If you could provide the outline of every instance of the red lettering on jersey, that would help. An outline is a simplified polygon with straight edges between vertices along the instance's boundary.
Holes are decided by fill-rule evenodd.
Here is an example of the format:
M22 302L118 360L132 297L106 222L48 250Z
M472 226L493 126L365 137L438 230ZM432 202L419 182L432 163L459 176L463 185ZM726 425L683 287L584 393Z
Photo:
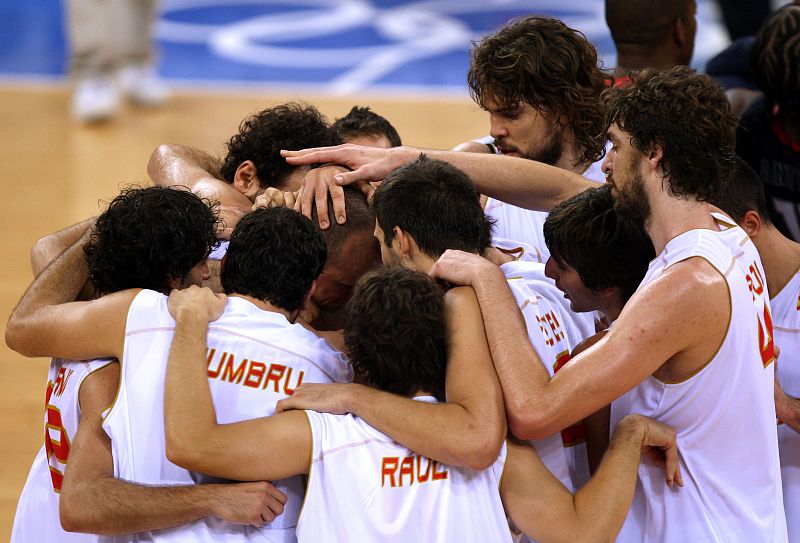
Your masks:
M433 468L432 480L443 480L448 478L448 472L445 468L441 471L436 470L441 467L439 463L432 460Z
M417 480L420 484L428 481L430 477L432 465L433 462L431 460L421 456L417 456L416 458L417 470L416 468L417 476ZM423 457L427 462L427 466L424 474L421 469L421 464Z
M287 367L288 371L284 383L283 390L285 394L291 396L298 387L302 384L304 375L304 371L300 370L298 373L297 381L292 388L289 386L291 377L293 372L293 367Z
M266 371L266 366L264 363L252 361L248 370L247 375L243 384L248 387L255 388L259 388L260 385Z
M223 352L220 357L216 369L211 370L211 364L214 356L216 352L216 349L210 349L207 359L207 373L209 378L217 378L220 374L223 368L225 361L227 355L229 365L233 363L233 355Z
M414 474L414 460L413 456L408 456L403 458L400 465L399 474L399 486L403 487L403 477L407 476L409 480L408 485L409 486L413 485L415 481Z
M284 365L278 364L270 364L264 384L264 388L266 388L268 383L271 381L273 382L273 391L278 394L279 390L279 382L283 377L287 367Z
M762 362L764 368L768 367L775 359L775 349L773 337L773 323L769 308L765 301L763 313L764 324L759 318L758 325L758 334L760 350Z
M399 457L383 457L382 462L382 466L381 487L385 486L386 479L388 478L391 487L396 487L395 478L395 474L397 470L399 462Z
M224 369L222 373L221 380L239 384L242 380L244 376L248 361L246 358L241 361L234 371L233 367L235 361L235 357L232 353L228 358Z
M67 383L69 379L73 373L72 369L68 370L64 367L61 367L53 384L52 394L59 398L62 395L66 387Z
M48 404L46 408L45 440L45 448L46 454L50 467L51 478L55 492L60 493L63 480L63 473L52 465L54 462L53 458L61 464L66 464L68 459L71 446L68 435L64 427L60 411L57 407ZM51 435L51 429L58 433L56 436Z

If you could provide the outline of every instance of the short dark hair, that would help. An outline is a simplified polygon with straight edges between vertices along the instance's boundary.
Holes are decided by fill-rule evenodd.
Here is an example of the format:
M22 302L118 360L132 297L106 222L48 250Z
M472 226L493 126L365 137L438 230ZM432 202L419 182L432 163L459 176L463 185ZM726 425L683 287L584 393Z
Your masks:
M736 155L734 172L724 190L721 191L709 199L709 203L713 204L727 213L737 222L741 221L747 211L756 211L764 224L772 224L767 207L763 183L757 172L742 158Z
M280 154L280 149L299 150L304 148L336 145L342 142L328 124L324 116L313 106L301 103L289 102L262 111L245 119L240 125L238 132L228 141L226 154L221 167L221 174L227 182L232 183L237 169L242 162L249 160L254 163L261 188L280 187L294 170Z
M548 114L548 119L559 123L562 116L574 136L579 150L578 163L589 163L597 161L604 155L605 143L604 107L601 97L605 84L605 77L598 65L596 50L582 33L567 26L559 20L545 17L527 16L512 20L506 27L476 43L471 54L471 63L468 74L468 82L473 99L484 108L486 98L496 101L504 107L513 108L524 102Z
M775 12L763 23L756 36L751 53L750 65L755 81L770 101L795 110L800 110L800 6L793 4L787 4Z
M391 123L384 117L374 112L368 107L354 106L347 115L335 120L332 127L343 141L356 137L363 136L372 136L376 137L385 136L389 142L391 147L397 147L402 145L401 139L397 131Z
M285 208L260 208L248 214L241 219L232 233L228 250L223 262L220 279L226 295L234 293L251 296L259 300L263 300L288 311L299 309L314 280L318 277L325 263L327 251L321 234L317 226L298 212Z
M469 252L482 254L491 241L492 222L483 212L474 186L466 174L450 164L429 158L422 153L418 158L388 175L373 196L372 205L376 215L378 224L383 231L385 244L391 245L393 238L393 227L398 226L411 235L422 252L433 258L437 258L448 249L458 249Z
M612 38L617 45L631 44L647 49L654 49L663 43L671 26L678 19L683 19L689 12L689 0L605 0L605 16Z
M426 274L401 267L387 266L365 275L359 282L345 310L344 339L347 353L357 381L388 392L409 396L419 391L429 392L440 400L444 400L445 376L447 357L447 332L444 320L444 293Z
M642 225L616 211L610 185L604 185L597 188L591 188L560 203L551 210L544 224L544 238L553 259L561 264L566 264L576 270L585 286L593 291L614 287L619 287L624 302L628 300L636 290L647 272L650 261L656 256L652 242Z
M328 265L337 265L340 259L349 257L343 250L345 243L352 235L362 232L373 232L375 224L375 214L367 201L366 197L360 190L350 186L345 186L343 191L347 218L346 223L340 224L335 220L331 220L328 229L321 231L328 250ZM316 203L312 207L312 222L318 225ZM330 194L328 194L328 209L332 211L332 202Z
M218 243L216 235L220 226L216 211L217 205L201 199L183 187L176 188L164 187L128 187L112 200L107 208L97 219L84 250L92 283L102 295L130 288L143 288L168 293L171 281L184 279L193 267L202 262Z
M647 69L633 76L631 86L610 88L608 92L608 125L616 123L621 129L631 135L631 144L638 152L647 153L660 146L663 151L661 165L670 194L677 197L695 196L699 201L705 201L726 183L734 165L736 127L739 120L732 114L722 87L708 76L697 73L684 65L661 71Z

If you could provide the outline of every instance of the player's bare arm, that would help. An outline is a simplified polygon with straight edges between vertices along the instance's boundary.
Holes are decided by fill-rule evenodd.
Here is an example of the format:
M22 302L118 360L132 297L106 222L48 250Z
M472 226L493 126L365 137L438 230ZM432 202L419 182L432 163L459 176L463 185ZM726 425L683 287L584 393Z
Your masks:
M495 367L503 389L511 431L520 439L538 439L560 430L605 406L651 374L664 381L676 381L686 378L709 361L722 343L731 311L725 279L705 260L692 258L672 266L662 276L641 288L629 301L612 330L598 343L574 359L551 380L529 341L522 317L516 309L513 297L501 272L489 262L475 255L451 250L444 253L432 270L432 275L457 284L469 284L475 289L480 305Z
M467 173L480 193L521 207L546 211L565 199L593 186L591 182L572 172L526 159L479 153L468 153L417 149L409 147L397 147L389 149L370 148L345 144L340 146L296 151L281 151L290 164L296 165L331 162L345 165L355 171L338 174L334 182L343 185L358 181L380 181L393 170L413 160L422 152L433 158L448 162ZM310 209L311 194L301 199L301 210ZM304 192L316 192L316 187L313 191L304 186Z
M782 422L788 425L794 430L800 432L800 399L789 396L783 390L778 379L776 370L775 381L775 397L776 417Z
M586 442L589 467L591 473L595 473L608 447L610 438L610 426L611 414L610 405L601 408L583 419L583 423L586 435ZM595 344L607 334L607 330L603 330L592 336L587 338L576 346L571 355L572 359Z
M6 328L5 339L10 348L28 357L51 356L79 360L107 357L121 357L128 307L139 290L122 291L92 301L74 302L89 276L83 252L84 236L55 260L36 278L12 313Z
M496 460L506 434L506 427L502 393L491 361L480 312L474 292L467 288L454 288L445 295L445 311L450 337L446 379L447 403L436 404L416 401L360 385L303 385L296 390L294 395L279 402L278 410L303 408L336 413L354 413L375 428L411 450L442 463L478 470L487 468Z
M552 542L591 541L614 541L625 519L633 498L640 458L643 451L652 452L663 458L668 484L682 485L674 429L642 416L630 415L620 421L601 465L591 480L573 495L548 471L530 445L509 440L507 457L500 490L506 511L518 528L536 540Z
M275 480L308 472L311 452L311 429L306 415L299 411L229 424L218 424L208 384L206 361L206 339L209 322L215 320L224 310L226 297L194 286L187 289L172 291L168 309L177 322L170 352L165 386L164 407L167 459L184 468L223 478L246 481Z
M65 228L42 237L34 244L31 250L31 266L34 277L36 277L60 254L79 239L94 222L94 217L79 222Z
M249 199L230 184L222 180L220 160L200 150L177 144L162 144L152 153L147 166L147 173L157 186L184 186L200 197L219 203L219 216L224 221L225 227L221 237L227 238L241 217L251 210L253 203Z
M119 363L110 363L85 378L80 391L81 421L71 448L60 500L61 523L65 530L110 535L118 535L173 527L208 516L215 516L233 523L259 526L282 513L286 497L268 483L218 484L209 485L156 487L131 483L114 478L111 442L102 427L102 413L115 398L119 380Z

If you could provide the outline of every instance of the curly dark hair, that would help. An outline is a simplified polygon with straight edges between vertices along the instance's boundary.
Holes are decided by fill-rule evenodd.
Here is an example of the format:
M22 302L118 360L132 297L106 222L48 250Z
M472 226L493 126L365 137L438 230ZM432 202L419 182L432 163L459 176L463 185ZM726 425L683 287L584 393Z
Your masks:
M324 116L312 105L290 102L262 110L241 122L238 132L229 141L227 145L228 151L221 167L221 174L227 182L232 183L237 169L242 162L249 160L254 162L261 188L280 187L294 170L280 154L280 149L297 150L305 148L338 145L341 141L337 134L332 130Z
M627 301L635 292L645 275L651 260L656 256L652 242L641 224L616 212L610 184L597 188L589 189L562 202L552 209L544 224L544 237L553 259L561 265L566 264L576 270L585 286L593 291L614 287L620 288L623 301Z
M734 167L735 141L738 119L732 114L723 88L710 78L684 66L677 66L663 71L648 69L634 75L630 86L607 89L608 107L607 125L617 124L619 128L631 136L631 144L638 152L647 153L659 146L663 152L661 164L670 194L676 197L694 197L703 202L723 187Z
M756 211L760 216L763 224L772 224L766 201L764 184L756 171L742 158L736 155L734 172L724 190L710 198L709 202L726 212L737 222L741 221L747 211Z
M270 303L288 311L299 309L314 280L318 277L325 263L327 250L319 228L301 213L285 208L260 208L244 216L239 222L232 233L228 250L222 265L220 278L225 293L247 295Z
M766 20L759 30L751 52L750 65L756 83L770 101L800 111L800 6L789 4L779 9Z
M391 123L384 117L374 112L368 107L354 106L346 116L336 119L332 126L342 140L345 141L351 138L362 136L371 136L376 137L385 136L389 142L391 147L397 147L402 145L401 139L397 131Z
M493 221L484 214L473 184L466 174L448 163L430 158L422 153L418 158L388 175L374 194L372 204L379 225L383 231L385 245L390 246L394 237L393 228L398 226L411 235L422 252L433 258L437 258L448 249L457 249L481 255L491 242Z
M605 142L605 114L601 95L605 87L605 76L599 67L596 51L582 33L565 25L559 20L545 17L528 16L515 19L499 31L476 42L471 54L471 65L467 76L471 95L476 102L484 108L487 98L496 102L506 109L516 109L522 101L548 114L549 119L571 130L580 151L577 165L595 162L604 156Z
M447 358L447 332L444 320L444 293L427 274L400 267L388 266L365 275L357 284L354 294L345 309L344 339L347 353L357 381L388 392L409 396L419 391L428 392L440 400L444 400L446 362Z
M98 217L84 251L92 282L102 295L130 288L143 288L168 293L172 280L181 280L218 245L217 232L221 225L216 213L217 204L201 199L184 188L164 187L129 187L111 201L107 209Z

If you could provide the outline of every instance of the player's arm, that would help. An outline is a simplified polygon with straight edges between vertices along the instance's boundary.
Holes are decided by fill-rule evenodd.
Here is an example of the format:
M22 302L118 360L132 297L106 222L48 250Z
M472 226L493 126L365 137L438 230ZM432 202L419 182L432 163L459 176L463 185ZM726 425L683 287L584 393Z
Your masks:
M166 447L167 458L172 462L185 468L218 477L244 481L281 479L308 471L312 445L310 424L305 413L297 411L230 424L218 424L208 384L206 362L206 339L209 322L219 317L225 306L225 295L214 295L210 290L196 287L171 292L169 303L170 312L176 320L175 332L170 352L165 386L164 407Z
M81 302L73 302L90 276L82 249L88 232L49 265L32 283L12 313L6 328L5 341L10 348L28 357L51 356L79 360L114 356L121 357L128 309L138 290L128 290L108 295L96 300Z
M345 165L355 171L338 174L324 181L329 185L340 185L366 181L381 181L393 170L417 158L421 152L432 158L448 162L467 173L480 193L528 209L548 210L563 200L591 187L593 183L574 173L541 163L525 159L480 153L426 150L407 147L397 147L389 149L369 148L345 144L340 146L296 151L281 151L290 164L297 165L332 162ZM312 201L321 189L305 184L299 200L301 211L309 217ZM343 200L334 198L333 207L338 216L339 210L344 208Z
M39 239L33 246L31 250L31 266L34 277L36 277L59 255L65 250L79 240L86 231L94 224L95 218L93 217L79 222L63 229L47 235Z
M610 404L583 418L583 423L586 435L586 443L589 468L591 473L595 473L609 445L610 433ZM570 355L572 359L595 344L606 335L607 330L603 330L579 343Z
M529 536L539 541L556 542L571 542L614 541L622 526L633 498L640 458L643 451L663 458L668 484L676 483L682 486L674 429L638 415L631 415L620 421L601 465L591 480L573 495L547 470L532 447L509 440L507 456L500 489L506 512L516 525Z
M435 264L431 273L454 284L470 284L475 290L480 304L492 356L503 389L511 432L520 439L539 439L558 431L595 412L638 384L678 353L699 353L709 359L713 356L712 342L715 349L721 342L731 313L727 286L723 277L704 260L695 258L673 265L657 279L640 288L626 306L614 327L601 341L575 358L551 379L528 339L524 321L516 307L514 298L501 271L480 256L449 250Z
M250 211L253 204L249 199L233 187L233 185L222 180L220 160L200 150L177 144L161 144L151 155L147 168L148 174L155 184L161 186L184 186L200 197L219 203L219 217L223 220L226 227L221 236L227 239L235 226L244 214Z
M415 452L449 465L480 469L488 467L496 460L506 434L506 427L502 393L491 361L479 308L473 290L466 288L454 288L445 295L445 316L450 337L446 375L446 403L435 404L413 400L360 385L301 385L292 396L279 402L279 409L292 409L299 408L341 413L351 412L363 419L369 424Z
M783 390L779 382L776 367L775 382L775 397L776 417L781 421L788 425L795 431L800 432L800 399L789 396Z
M260 526L282 512L286 497L267 482L157 487L130 483L114 477L111 442L102 428L102 412L114 400L119 380L119 364L111 363L86 377L79 393L81 420L71 448L60 498L60 515L62 526L66 531L116 535L168 528L190 522L206 516L215 516L233 523Z

